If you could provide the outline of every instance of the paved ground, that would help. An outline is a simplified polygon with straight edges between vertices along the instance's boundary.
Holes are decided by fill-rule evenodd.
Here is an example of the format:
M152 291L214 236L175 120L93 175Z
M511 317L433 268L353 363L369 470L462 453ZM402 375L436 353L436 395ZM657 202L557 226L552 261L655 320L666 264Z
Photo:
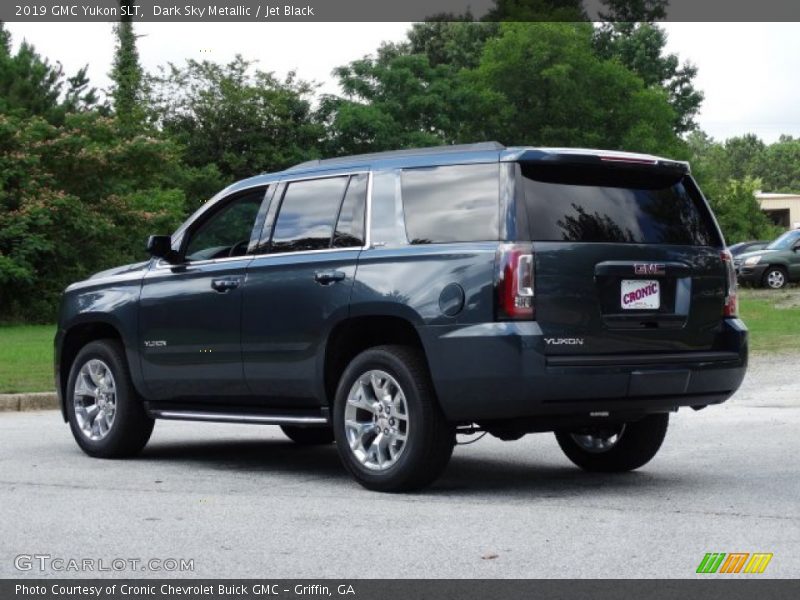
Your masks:
M570 466L549 434L534 435L509 444L489 438L457 449L444 478L428 492L398 497L366 492L350 481L340 466L334 448L304 449L293 445L276 428L160 422L145 453L139 459L113 462L89 459L78 450L56 412L0 414L0 577L19 576L12 563L15 555L40 553L65 558L194 558L195 577L688 577L706 552L774 552L765 576L798 577L800 564L800 355L756 360L744 387L729 404L699 412L681 411L674 419L664 447L654 461L637 473L614 476L587 475Z

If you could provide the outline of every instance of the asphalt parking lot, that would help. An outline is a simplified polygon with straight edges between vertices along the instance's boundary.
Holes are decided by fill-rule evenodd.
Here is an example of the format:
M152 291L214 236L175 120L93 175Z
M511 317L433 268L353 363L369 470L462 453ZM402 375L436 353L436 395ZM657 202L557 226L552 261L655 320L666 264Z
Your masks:
M509 444L487 437L473 445L458 447L444 477L431 489L415 495L382 495L362 490L346 476L333 447L307 449L295 446L274 427L159 422L146 452L132 461L100 461L81 454L57 411L0 414L0 577L37 576L93 576L99 573L17 571L13 559L20 554L43 554L65 558L194 559L194 571L178 574L182 577L334 577L338 578L497 577L691 577L706 552L770 552L775 555L762 577L796 577L800 570L800 354L755 359L742 390L724 406L674 415L663 450L649 465L635 473L610 476L588 475L574 468L560 452L552 435L540 433ZM125 572L129 576L165 576L158 572Z

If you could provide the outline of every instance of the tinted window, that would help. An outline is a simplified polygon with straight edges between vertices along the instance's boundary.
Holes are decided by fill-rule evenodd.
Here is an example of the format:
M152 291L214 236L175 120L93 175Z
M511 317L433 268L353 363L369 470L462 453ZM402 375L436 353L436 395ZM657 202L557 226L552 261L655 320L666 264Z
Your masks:
M341 208L333 240L333 247L359 247L364 245L364 223L367 192L367 184L368 178L366 174L360 174L351 177Z
M265 189L261 188L237 197L217 211L201 224L191 235L186 247L185 255L188 260L203 260L231 256L245 255L256 218L265 193Z
M271 252L284 252L325 249L330 247L334 224L348 181L347 176L290 183L287 187L278 214L273 234L271 248Z
M796 231L788 231L777 238L767 246L767 249L774 249L783 250L792 248L797 241L800 241L800 232Z
M499 204L499 168L497 164L477 164L406 170L402 174L402 195L406 229L409 241L416 244L426 243L498 240Z
M717 245L719 241L710 216L690 180L683 175L654 169L639 169L584 167L522 164L524 194L531 234L534 240L557 241L670 244L691 245Z

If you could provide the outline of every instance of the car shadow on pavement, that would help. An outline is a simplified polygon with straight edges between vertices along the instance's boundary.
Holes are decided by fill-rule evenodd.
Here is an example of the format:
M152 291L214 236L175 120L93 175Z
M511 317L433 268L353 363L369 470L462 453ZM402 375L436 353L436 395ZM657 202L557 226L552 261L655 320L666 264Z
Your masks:
M266 474L272 472L295 473L300 477L314 475L347 478L333 444L324 446L300 446L289 440L262 440L225 439L221 440L169 442L153 443L147 446L137 460L159 461L180 464L191 464L194 468Z
M440 479L429 488L417 492L417 496L465 496L501 493L519 496L562 497L587 493L617 496L635 488L638 493L650 491L661 493L702 484L689 477L676 478L673 471L660 473L657 465L631 473L609 474L589 474L569 464L559 465L537 460L536 456L508 459L486 456L455 456ZM327 479L336 484L351 486L351 480L342 465L334 446L299 446L293 442L273 439L263 440L224 439L205 441L162 442L149 445L137 460L169 463L177 467L191 465L194 469L209 470L241 474L296 476L298 481L307 480L309 476Z
M625 494L634 489L638 492L674 490L676 485L682 488L695 485L691 478L675 478L672 473L660 473L657 467L645 467L638 471L623 473L588 473L568 463L561 465L537 461L535 456L520 460L506 460L490 457L463 456L454 458L441 478L427 493L451 496L499 493L517 495L535 495L539 497L559 497L589 493L595 496Z

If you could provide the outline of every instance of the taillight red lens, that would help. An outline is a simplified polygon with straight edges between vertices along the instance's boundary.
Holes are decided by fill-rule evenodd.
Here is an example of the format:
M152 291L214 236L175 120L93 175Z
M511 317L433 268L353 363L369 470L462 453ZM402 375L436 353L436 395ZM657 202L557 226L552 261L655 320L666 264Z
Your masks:
M727 279L726 293L723 310L723 316L728 317L736 317L738 313L737 284L737 278L732 255L727 249L720 252L720 257L726 269Z
M532 250L529 244L501 244L497 251L495 280L497 299L497 318L501 320L530 320L534 318L534 263Z

